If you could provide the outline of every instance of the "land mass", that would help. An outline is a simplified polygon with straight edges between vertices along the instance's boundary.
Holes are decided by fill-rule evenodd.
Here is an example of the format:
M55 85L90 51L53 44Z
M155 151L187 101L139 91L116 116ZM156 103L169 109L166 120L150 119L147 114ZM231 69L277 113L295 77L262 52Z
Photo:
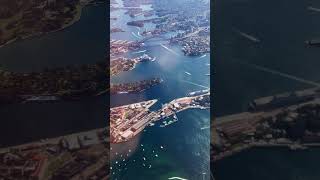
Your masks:
M110 76L114 76L120 74L120 73L125 71L129 71L135 68L136 66L136 64L149 61L153 61L156 59L151 57L146 54L143 54L145 55L139 57L133 58L125 58L121 57L117 58L111 60L110 67Z
M4 104L18 102L39 101L44 100L49 101L61 99L77 99L84 96L91 96L98 95L100 91L105 91L107 87L107 62L102 62L90 65L76 65L59 68L46 69L41 72L22 73L12 72L1 70L0 73L0 104Z
M192 108L206 109L210 107L210 90L205 90L186 97L175 99L168 103L163 105L161 109L154 111L150 111L150 107L152 107L157 101L156 99L122 106L116 107L110 109L110 143L121 143L129 140L134 137L142 131L147 125L156 121L162 120L167 118L171 116L176 116L176 113Z
M150 88L161 83L163 80L159 78L151 78L153 79L144 80L136 82L129 83L115 84L111 84L110 87L110 94L117 94L134 93L138 93Z
M306 90L293 92L257 99L252 102L249 107L249 111L237 114L219 117L213 121L212 128L212 139L211 152L213 161L217 161L247 149L254 147L287 147L293 150L301 149L305 149L309 147L320 146L320 89L308 89Z
M39 179L43 180L80 179L96 180L94 179L107 180L109 177L109 149L108 128L98 129L85 132L77 133L50 139L44 139L39 141L11 147L4 148L0 149L0 177L4 177L6 179Z
M15 41L49 33L61 30L71 25L79 20L81 16L82 8L86 5L103 3L103 0L70 0L68 1L62 0L5 0L0 2L0 47Z

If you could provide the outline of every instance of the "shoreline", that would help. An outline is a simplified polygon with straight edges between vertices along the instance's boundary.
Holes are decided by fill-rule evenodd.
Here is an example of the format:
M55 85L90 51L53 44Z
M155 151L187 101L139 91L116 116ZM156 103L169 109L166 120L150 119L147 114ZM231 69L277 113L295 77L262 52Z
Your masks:
M85 4L79 4L77 7L78 11L73 19L68 23L64 24L61 28L54 30L46 32L40 32L27 35L26 36L16 37L2 44L0 44L0 48L2 48L13 43L14 43L25 40L31 40L35 38L39 38L39 37L47 35L53 33L57 32L62 31L70 27L76 23L81 20L83 9L84 8L92 6L99 6L102 4L104 4L104 2L100 2L94 3L89 2Z
M198 105L193 105L194 101L201 97L210 96L210 92L205 94L189 97L178 98L171 101L167 103L161 108L157 110L151 111L149 109L153 104L145 109L143 110L149 113L144 117L140 117L141 119L145 119L145 121L142 125L138 127L134 127L137 123L131 126L121 133L130 132L130 136L129 134L126 138L120 134L113 134L112 132L114 131L118 131L118 127L114 127L115 122L113 122L111 118L110 127L114 130L111 130L111 135L112 135L114 139L110 140L110 143L115 144L119 144L127 142L139 134L141 134L146 127L151 123L152 123L163 120L172 116L174 116L179 113L190 109L194 109L207 110L211 108L199 103ZM121 106L120 106L110 109L115 111L118 109L122 109L124 108L129 107L133 104L129 104ZM187 100L193 101L191 102L186 103L186 105L182 105L183 103L178 101L185 100ZM133 131L132 132L132 128L137 129ZM135 120L136 117L131 118ZM137 103L134 104L140 104L141 102ZM142 111L138 112L142 114ZM121 139L118 138L121 137ZM141 101L144 102L146 101Z
M311 88L293 92L289 97L293 97L295 94L295 101L287 102L287 104L282 104L279 107L272 104L275 97L280 97L284 98L287 96L276 95L260 98L253 100L252 111L229 115L217 118L211 126L213 134L211 135L212 141L211 159L215 162L249 149L256 148L263 148L284 147L293 151L302 150L315 147L320 147L320 143L317 134L318 130L310 131L312 130L306 128L301 130L302 134L296 133L296 131L292 131L292 127L297 124L297 119L304 123L313 123L312 119L316 119L317 116L312 116L312 111L316 111L320 105L319 93L318 88ZM308 118L298 118L300 117L310 117Z
M214 157L212 160L214 162L220 161L225 159L226 158L234 156L239 154L245 151L257 148L267 149L274 148L285 148L294 152L297 151L306 151L310 149L311 148L318 148L320 147L320 143L304 143L300 144L290 143L286 144L268 143L263 143L255 142L257 143L247 144L235 149L225 153L228 153L226 154L215 156Z
M218 156L214 156L216 157L211 160L214 162L220 161L226 158L238 155L239 154L246 151L259 148L263 149L278 148L285 148L289 150L294 152L299 151L306 151L310 149L320 148L320 143L308 143L296 144L292 143L286 144L266 143L253 143L251 144L247 144L240 147L231 151L224 155Z
M45 138L40 139L26 142L22 144L12 145L1 147L0 148L0 154L3 153L10 152L10 150L17 149L25 148L31 146L34 148L36 147L34 146L39 146L47 144L58 144L61 139L64 138L73 136L77 136L90 133L94 133L102 131L106 129L107 128L95 128L97 129L93 129L84 131L68 133L69 134L57 136Z

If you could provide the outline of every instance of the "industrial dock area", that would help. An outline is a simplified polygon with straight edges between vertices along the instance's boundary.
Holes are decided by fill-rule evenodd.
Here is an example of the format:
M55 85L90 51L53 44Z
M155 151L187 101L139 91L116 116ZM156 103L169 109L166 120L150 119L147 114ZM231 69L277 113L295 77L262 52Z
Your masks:
M99 129L67 135L50 139L45 139L38 141L21 145L10 147L0 149L0 179L33 179L50 180L73 179L88 179L92 180L96 179L107 180L109 176L109 147L108 128Z
M124 142L129 140L141 132L148 125L153 123L153 122L165 119L171 116L176 116L175 114L182 111L192 108L205 109L210 108L210 91L203 91L206 93L176 99L166 104L162 105L162 108L156 111L150 111L150 107L154 105L158 100L151 100L122 106L113 108L111 108L110 117L110 143L119 143Z
M293 150L306 149L309 147L315 147L320 146L320 90L316 88L286 93L257 99L251 102L249 106L249 110L246 112L216 118L212 123L211 132L211 152L213 161L217 161L242 151L255 147L287 147Z

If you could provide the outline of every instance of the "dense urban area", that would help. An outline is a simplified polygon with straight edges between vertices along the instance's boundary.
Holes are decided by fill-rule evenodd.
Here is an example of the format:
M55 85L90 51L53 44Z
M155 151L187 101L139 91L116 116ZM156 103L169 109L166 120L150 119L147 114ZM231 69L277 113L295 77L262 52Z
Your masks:
M253 147L287 147L292 150L305 149L309 147L316 147L320 146L320 125L319 117L320 113L320 103L319 98L320 92L318 88L313 88L295 92L290 92L283 94L257 99L250 104L247 112L216 118L212 125L212 144L211 151L213 161L217 161L231 155Z
M174 119L178 119L175 114L182 111L192 108L206 109L210 107L210 90L206 90L204 91L194 92L187 97L179 98L172 101L168 103L163 105L161 109L156 111L150 111L149 108L157 102L157 100L153 100L136 103L119 107L111 108L110 113L110 143L120 143L129 140L138 134L148 125L153 126L155 121L166 119L172 116Z
M109 176L109 151L108 128L104 129L100 129L63 136L51 139L45 139L35 142L17 146L0 149L0 179L30 179L53 180L73 179L102 180L107 180Z

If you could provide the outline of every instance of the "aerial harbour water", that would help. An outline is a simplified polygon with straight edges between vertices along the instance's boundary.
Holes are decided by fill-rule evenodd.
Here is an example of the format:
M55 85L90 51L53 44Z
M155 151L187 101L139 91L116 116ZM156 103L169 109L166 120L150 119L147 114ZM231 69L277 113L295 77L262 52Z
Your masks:
M101 5L84 7L82 15L80 20L71 26L57 32L51 33L45 35L14 42L0 48L0 61L1 69L17 72L24 72L41 71L45 68L62 67L69 65L74 65L93 64L97 62L104 61L105 55L105 47L107 36L107 30L105 25L106 19L106 3ZM104 108L107 103L106 96L85 98L78 101L72 101L64 102L64 101L45 103L11 104L0 108L1 120L1 134L0 147L5 147L39 140L45 138L54 137L72 133L105 127L105 122L101 121L106 115ZM85 47L86 51L81 51Z
M229 1L218 1L216 7L217 13L216 26L214 35L216 50L214 65L216 71L215 76L215 106L214 110L219 117L248 110L248 103L256 98L318 86L319 78L319 48L307 46L305 41L319 38L319 23L315 23L319 20L319 14L316 10L320 5L318 1L310 1L306 2L298 1L256 1L252 0L246 1L231 0ZM315 170L317 166L317 154L319 149L313 149L293 151L283 148L254 148L216 162L212 165L214 173L216 179L293 179L319 179L319 173ZM291 9L285 10L289 5Z
M106 27L104 23L106 20L106 8L106 4L101 4L97 6L88 6L83 8L80 20L72 25L59 31L14 42L0 48L0 67L6 70L18 72L25 72L40 71L45 68L60 67L76 64L88 64L103 61L105 56L105 46L107 38L106 31Z
M143 130L143 132L136 136L128 142L111 145L111 160L112 158L111 171L112 179L159 179L178 178L194 180L199 179L209 179L210 175L209 170L209 156L210 129L204 127L210 126L210 114L209 110L203 110L191 109L176 114L178 120L175 120L171 117L162 122L156 122ZM121 83L132 82L157 77L163 79L162 83L147 90L141 93L118 94L112 95L110 101L112 107L129 104L152 99L158 99L158 101L151 110L160 108L162 104L167 103L174 99L187 96L191 92L210 88L210 77L206 75L210 72L210 54L199 56L185 56L179 45L170 45L165 37L170 37L175 34L168 33L163 36L148 40L141 49L128 53L128 57L136 57L146 53L157 60L138 64L130 71L123 72L118 75L111 77L111 83ZM145 27L140 27L128 26L126 23L133 20L141 20L146 17L138 16L133 18L126 14L124 9L120 9L111 12L110 18L116 17L116 20L111 20L111 28L121 28L124 32L111 33L111 39L129 40L134 41L143 39L142 34L144 30L151 30L155 28L154 23L144 23ZM143 10L152 10L152 5L142 5ZM118 5L122 6L122 1L118 0ZM147 18L152 18L157 17L154 15Z

